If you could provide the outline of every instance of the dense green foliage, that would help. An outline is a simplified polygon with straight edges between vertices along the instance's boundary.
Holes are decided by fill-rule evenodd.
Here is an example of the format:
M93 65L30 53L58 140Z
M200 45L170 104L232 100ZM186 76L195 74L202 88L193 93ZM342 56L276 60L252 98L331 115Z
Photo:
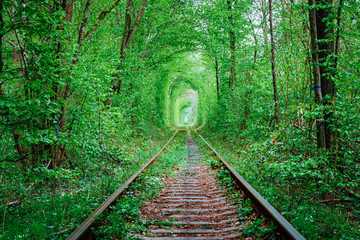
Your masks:
M164 141L171 129L184 125L191 125L203 130L224 152L230 151L229 161L309 239L332 238L356 239L359 234L359 163L360 137L358 129L360 124L360 43L360 5L358 1L342 0L290 0L273 1L272 7L275 65L273 69L270 61L271 45L268 1L262 0L103 0L2 0L0 6L0 210L2 217L1 237L7 239L60 237L67 233L146 160ZM319 50L312 45L311 28L311 11L318 12L318 35L315 43ZM321 147L319 135L319 125L325 126L331 136L331 146ZM279 125L277 124L273 98L274 75L277 83ZM321 103L316 101L315 95L325 89L329 81L334 83L333 93L323 94ZM325 80L321 88L315 84L317 67ZM321 39L321 30L327 34Z

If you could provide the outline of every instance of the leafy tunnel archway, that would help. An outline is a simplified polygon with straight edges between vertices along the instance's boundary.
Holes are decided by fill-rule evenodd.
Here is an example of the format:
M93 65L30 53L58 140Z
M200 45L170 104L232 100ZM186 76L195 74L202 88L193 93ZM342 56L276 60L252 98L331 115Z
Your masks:
M173 102L174 116L174 123L176 126L185 125L196 125L197 121L197 110L198 96L197 91L193 90L194 89L191 89L187 90Z
M181 54L180 58L176 58L167 65L167 67L172 69L165 81L167 81L167 85L165 94L166 110L166 125L171 126L191 125L197 127L205 125L211 108L215 107L216 101L216 93L214 73L211 67L207 65L206 56L199 52L188 52Z

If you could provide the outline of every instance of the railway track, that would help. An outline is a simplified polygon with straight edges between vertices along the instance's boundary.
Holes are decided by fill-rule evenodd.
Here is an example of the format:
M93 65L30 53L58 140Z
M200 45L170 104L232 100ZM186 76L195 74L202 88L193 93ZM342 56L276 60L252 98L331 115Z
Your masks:
M163 240L168 239L172 240L199 239L247 239L242 236L241 231L244 227L245 221L240 220L241 213L239 213L237 204L226 196L225 189L220 186L219 182L215 177L214 171L208 168L205 164L201 162L201 153L191 135L187 135L187 142L188 154L186 164L172 177L164 181L165 187L158 198L146 203L141 209L142 213L142 218L150 223L147 230L142 233L133 235L135 238L146 240ZM210 148L219 159L221 163L230 173L232 178L246 195L250 198L262 215L266 216L278 224L279 233L282 239L306 239L242 178L206 141L200 134L199 136ZM79 239L96 239L91 232L91 227L94 226L94 217L102 213L110 206L114 204L126 187L130 185L145 168L154 162L157 157L165 148L176 134L176 132L163 148L113 194L67 238L68 240Z
M213 177L214 173L207 168L201 161L201 157L196 144L189 134L187 138L188 155L186 165L178 172L175 178L168 179L160 197L149 203L142 209L143 214L147 219L151 218L154 223L149 226L148 236L138 235L139 239L150 240L163 240L167 239L174 240L197 239L235 239L240 237L239 231L240 223L234 202L228 202L223 189L222 191L219 182Z

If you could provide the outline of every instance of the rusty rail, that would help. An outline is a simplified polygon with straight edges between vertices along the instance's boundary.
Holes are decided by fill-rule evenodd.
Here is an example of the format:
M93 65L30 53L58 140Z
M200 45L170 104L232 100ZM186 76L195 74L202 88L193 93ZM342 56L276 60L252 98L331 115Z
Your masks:
M231 167L231 165L208 143L196 130L192 129L208 146L217 156L225 166L231 173L234 179L239 183L241 187L249 196L255 203L258 206L263 210L265 214L269 216L278 224L280 228L282 233L286 236L286 239L299 240L305 240L305 237L302 236L284 217L268 202L241 176L237 173L235 169Z
M94 224L96 216L101 214L112 205L116 202L116 200L129 185L137 178L139 174L143 172L143 170L153 163L158 156L162 153L172 140L178 132L178 129L169 140L157 154L156 154L148 161L135 173L127 180L114 192L110 196L93 212L65 239L67 240L90 239L86 235Z

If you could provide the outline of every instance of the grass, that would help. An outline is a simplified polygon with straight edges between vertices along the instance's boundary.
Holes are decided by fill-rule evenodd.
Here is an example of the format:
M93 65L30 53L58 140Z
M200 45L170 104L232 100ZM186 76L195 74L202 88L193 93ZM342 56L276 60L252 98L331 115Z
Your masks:
M359 199L354 198L347 202L332 203L331 202L322 203L322 199L348 199L348 196L343 194L340 189L350 188L350 181L344 178L331 168L326 168L330 160L322 153L315 153L309 154L307 143L296 143L297 149L293 150L283 142L272 146L267 140L263 142L259 141L245 143L241 142L219 140L215 137L211 139L212 145L235 169L241 175L266 199L302 234L308 239L360 239L359 217L360 205ZM196 139L200 146L202 139ZM209 155L207 161L212 161ZM355 163L352 168L357 168Z
M0 194L3 200L0 209L2 220L0 235L0 239L62 239L67 237L74 228L78 225L118 187L127 179L158 150L161 144L168 140L166 136L163 140L155 141L144 138L134 139L126 145L120 142L118 148L121 153L121 164L99 157L87 158L91 155L82 154L82 159L73 158L72 164L77 164L75 168L48 169L43 166L36 166L25 174L16 167L10 166L3 166L8 171L12 171L13 179L7 179L7 175L2 174L0 185ZM150 185L158 180L151 178L147 178ZM11 205L7 204L16 201L18 202ZM153 194L153 188L149 193Z

